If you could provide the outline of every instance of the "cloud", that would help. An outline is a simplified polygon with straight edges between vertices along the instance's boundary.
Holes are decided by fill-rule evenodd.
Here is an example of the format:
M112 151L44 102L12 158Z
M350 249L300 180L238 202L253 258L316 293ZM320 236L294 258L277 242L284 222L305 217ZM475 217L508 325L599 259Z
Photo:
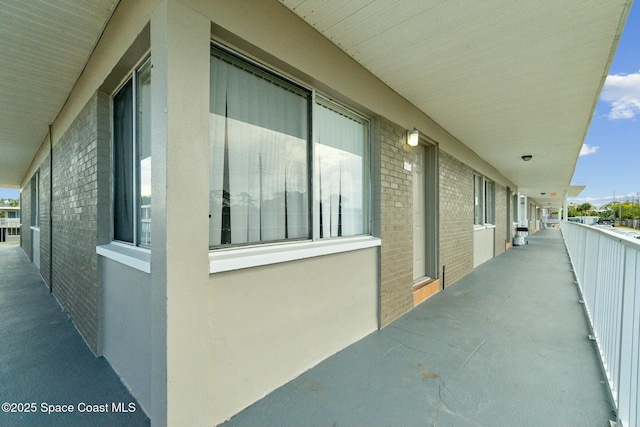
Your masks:
M583 145L580 151L579 156L584 156L595 153L598 151L599 147L593 146L591 146L587 144L583 144Z
M611 194L607 196L595 197L568 197L568 202L578 204L589 203L599 208L606 204L612 203L613 199ZM616 195L615 199L616 202L625 201L637 200L637 194L633 193L631 193L624 195Z
M609 75L606 80L601 95L601 100L610 104L611 109L607 116L612 120L623 119L633 119L640 114L640 71L633 74L623 74Z

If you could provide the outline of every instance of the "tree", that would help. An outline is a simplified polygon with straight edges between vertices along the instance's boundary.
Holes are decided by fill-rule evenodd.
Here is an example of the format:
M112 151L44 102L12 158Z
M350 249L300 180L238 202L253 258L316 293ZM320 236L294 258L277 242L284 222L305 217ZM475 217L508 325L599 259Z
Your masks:
M623 202L613 202L603 206L602 209L601 218L630 219L638 217L639 211L638 202L625 201Z
M0 205L3 206L15 207L19 206L19 200L17 199L0 199Z
M567 208L568 217L594 216L599 216L594 206L589 203L585 203L578 205L570 203Z
M581 215L587 215L594 211L594 206L589 203L584 203L576 207L576 211L581 213Z

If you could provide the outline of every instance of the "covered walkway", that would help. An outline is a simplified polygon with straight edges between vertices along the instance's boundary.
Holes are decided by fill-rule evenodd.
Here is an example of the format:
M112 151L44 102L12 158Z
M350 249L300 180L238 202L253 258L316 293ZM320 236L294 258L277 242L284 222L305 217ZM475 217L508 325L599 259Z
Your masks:
M93 355L69 319L46 287L36 268L29 260L19 246L0 246L0 401L2 408L0 415L0 426L110 426L149 426L149 420L134 398L130 395L106 360Z
M225 426L588 426L608 426L609 419L615 419L594 344L587 337L589 331L559 230L551 229L538 232L527 246L517 247L477 268L474 272L388 326L345 349L232 418ZM103 357L95 358L44 284L37 271L19 247L0 247L0 401L19 404L36 403L36 413L0 412L1 426L145 426L150 422ZM41 405L74 405L74 413L46 414ZM109 412L79 413L79 404L107 405ZM136 412L114 413L112 403L135 404Z
M530 237L530 245L516 247L478 267L475 271L382 330L374 333L328 359L232 418L225 426L573 426L606 427L615 417L595 345L588 339L589 329L559 229L548 229Z

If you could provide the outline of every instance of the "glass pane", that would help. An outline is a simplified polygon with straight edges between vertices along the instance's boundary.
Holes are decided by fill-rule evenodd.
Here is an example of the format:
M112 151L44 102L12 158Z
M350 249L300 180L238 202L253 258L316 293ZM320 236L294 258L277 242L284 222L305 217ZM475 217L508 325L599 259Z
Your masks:
M114 239L127 242L133 243L133 223L134 219L133 204L133 105L133 84L130 79L113 98L113 112L114 116L113 123L114 179Z
M364 233L365 197L365 147L367 135L367 123L337 106L324 102L319 104L316 111L314 156L315 160L316 204L317 226L316 235L322 238L359 235Z
M35 227L39 227L39 174L37 171L31 181L32 188L31 189L31 225Z
M482 188L482 177L474 174L474 224L479 225L483 224L482 219L483 214L482 203L482 199L483 195Z
M308 190L308 110L309 94L259 70L254 70L247 64L237 64L225 57L212 56L211 60L210 171L210 246L251 243L309 237Z
M151 245L151 206L152 202L151 193L151 91L151 68L148 61L139 71L137 77L137 122L138 164L139 183L138 232L138 245L148 247Z
M495 197L494 194L494 183L489 181L485 181L485 208L486 212L485 213L485 217L486 223L494 224L494 201Z

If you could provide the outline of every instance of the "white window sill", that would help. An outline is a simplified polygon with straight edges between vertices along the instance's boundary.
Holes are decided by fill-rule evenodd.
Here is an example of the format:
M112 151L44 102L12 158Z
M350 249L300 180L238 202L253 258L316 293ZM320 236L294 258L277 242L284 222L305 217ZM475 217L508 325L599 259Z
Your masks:
M474 231L478 231L488 229L495 229L496 227L496 225L490 224L485 224L483 225L474 225Z
M357 250L380 246L381 239L370 236L360 236L358 237L322 240L247 247L211 251L209 255L210 265L210 273L217 273L273 264Z
M129 245L116 242L112 242L108 244L99 246L96 247L96 253L104 257L128 266L146 273L151 273L151 255L150 250Z

